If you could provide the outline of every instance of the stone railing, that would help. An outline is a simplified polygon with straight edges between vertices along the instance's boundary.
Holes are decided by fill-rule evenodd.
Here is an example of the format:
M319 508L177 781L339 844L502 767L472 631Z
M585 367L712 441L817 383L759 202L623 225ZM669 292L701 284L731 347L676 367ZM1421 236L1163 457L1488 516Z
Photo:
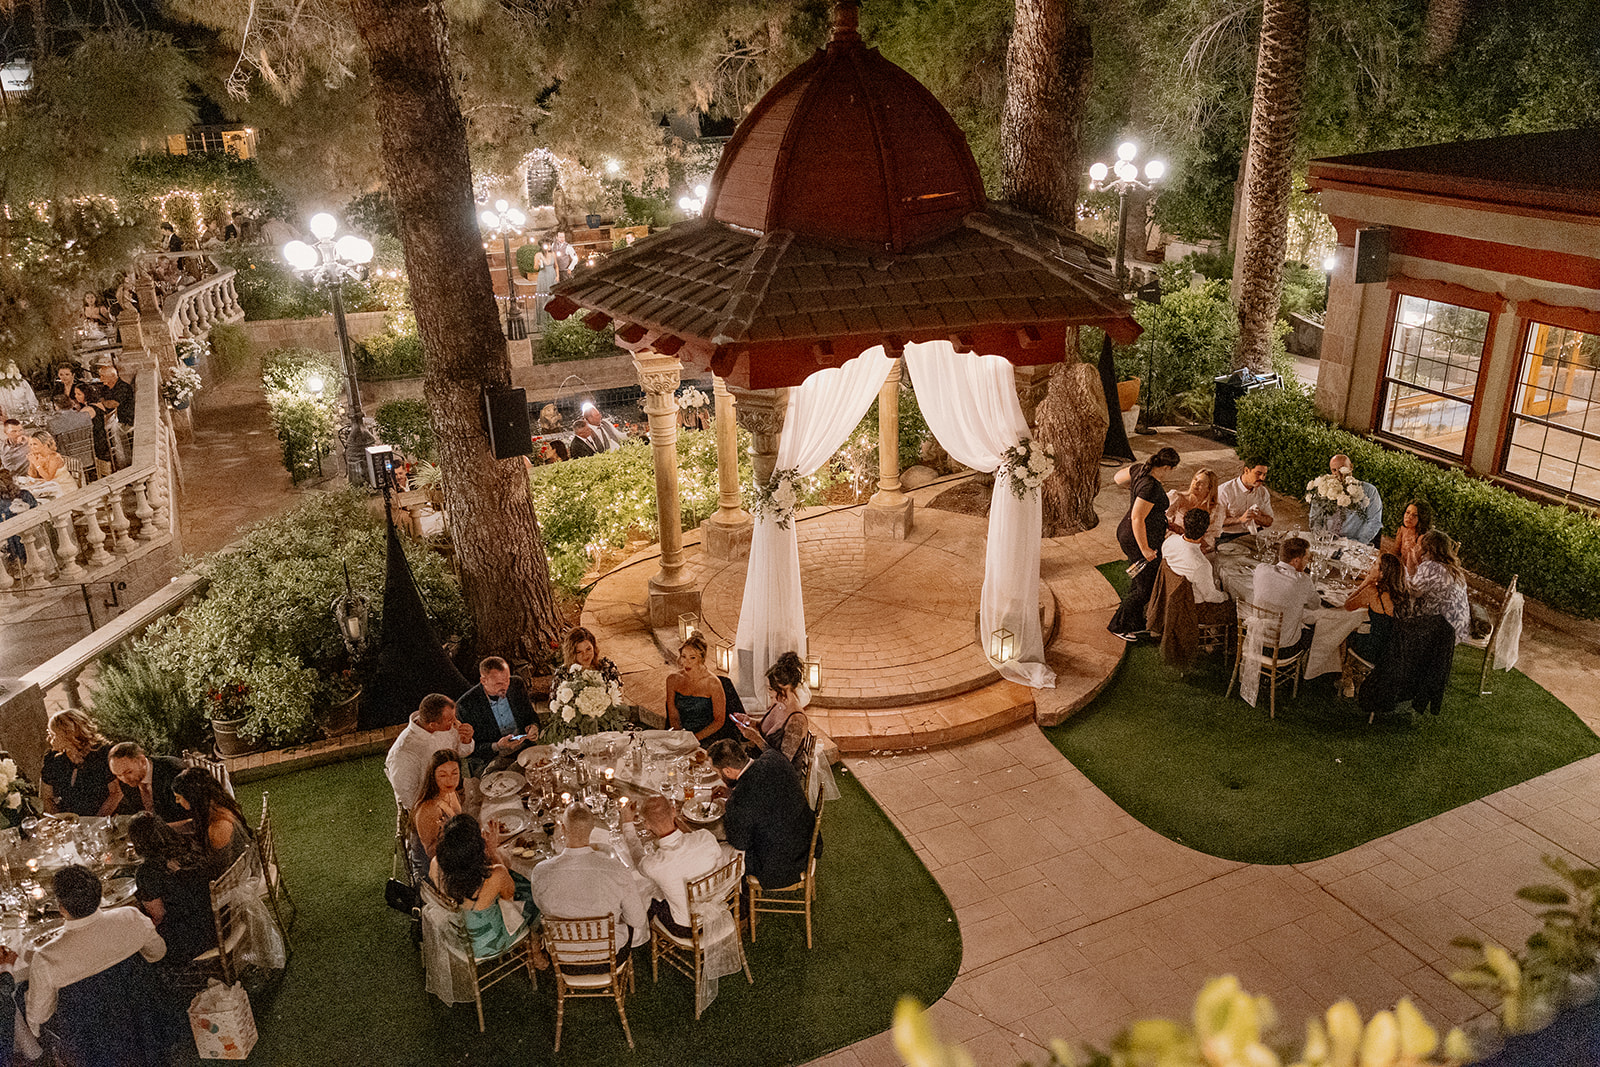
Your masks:
M172 540L174 520L171 504L171 443L158 390L159 372L151 361L140 361L134 383L138 419L133 434L131 466L54 499L39 500L37 505L0 523L0 544L16 538L27 552L19 577L0 565L0 611L14 613L43 602L51 588L100 580L152 546Z
M245 316L236 291L234 268L221 268L209 257L204 257L208 272L203 280L169 293L161 300L161 313L174 340L190 337L204 337L216 324L242 322ZM176 258L196 255L189 253L169 253L149 258Z

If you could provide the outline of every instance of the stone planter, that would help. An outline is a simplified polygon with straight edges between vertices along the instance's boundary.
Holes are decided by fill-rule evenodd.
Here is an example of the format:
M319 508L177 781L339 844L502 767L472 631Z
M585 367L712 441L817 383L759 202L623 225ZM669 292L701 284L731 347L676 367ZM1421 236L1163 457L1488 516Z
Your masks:
M358 689L353 695L343 701L333 704L317 715L317 725L325 737L332 738L346 735L352 733L357 729L362 691Z
M261 746L259 741L245 741L238 732L246 719L240 718L231 720L211 720L217 753L224 757L245 755L259 750Z
M600 227L602 219L600 214L589 213L585 218L587 227L592 230Z

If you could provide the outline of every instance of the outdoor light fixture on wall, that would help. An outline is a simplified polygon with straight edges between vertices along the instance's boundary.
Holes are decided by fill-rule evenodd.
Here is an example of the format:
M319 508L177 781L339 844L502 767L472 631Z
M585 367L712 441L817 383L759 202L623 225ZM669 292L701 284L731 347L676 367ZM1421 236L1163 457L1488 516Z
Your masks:
M1016 639L1012 631L1004 628L994 630L990 637L989 658L997 663L1004 663L1016 658Z
M680 640L685 641L700 629L700 620L697 613L681 613L678 617L678 631Z

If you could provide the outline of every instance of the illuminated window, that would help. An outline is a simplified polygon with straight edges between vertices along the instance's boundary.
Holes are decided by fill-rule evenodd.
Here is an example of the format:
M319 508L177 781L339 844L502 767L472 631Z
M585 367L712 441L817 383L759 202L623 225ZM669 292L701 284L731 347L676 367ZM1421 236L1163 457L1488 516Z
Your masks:
M1470 421L1490 316L1488 312L1408 295L1399 296L1386 364L1380 430L1452 456L1462 456L1466 428Z
M1600 385L1596 385L1600 363L1600 336L1537 322L1528 323L1503 471L1563 494L1569 493L1593 501L1600 500Z

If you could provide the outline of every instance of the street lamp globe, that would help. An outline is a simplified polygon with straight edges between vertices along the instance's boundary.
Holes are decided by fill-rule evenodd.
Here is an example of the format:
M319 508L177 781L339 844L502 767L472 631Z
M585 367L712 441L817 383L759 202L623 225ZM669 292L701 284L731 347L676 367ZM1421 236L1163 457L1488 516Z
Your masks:
M316 238L320 241L330 240L337 229L337 220L330 214L325 212L314 215L309 221L309 227Z
M373 246L364 239L354 235L348 234L339 238L336 244L336 252L339 257L352 263L359 265L368 263L373 257Z
M1134 159L1137 153L1137 145L1130 141L1118 145L1117 153L1119 160L1126 161L1130 161Z
M1092 180L1097 183L1105 180L1108 175L1108 168L1104 163L1096 162L1091 167L1089 172Z
M320 395L325 388L325 384L320 376L313 375L307 378L305 383L308 391L314 395Z
M498 216L493 212L486 209L479 216L481 222L486 229L495 229L498 225Z
M518 209L512 207L504 214L513 227L521 227L526 221L526 215Z
M302 271L308 271L317 266L319 256L316 250L304 242L296 240L288 243L283 247L282 252L284 258L292 268Z
M1158 160L1151 160L1146 165L1144 169L1145 176L1147 180L1153 182L1158 180L1165 174L1165 162Z
M1337 265L1337 259L1335 255L1331 254L1324 258L1322 266L1325 272L1330 272L1334 271Z
M1119 160L1115 167L1115 173L1120 180L1130 182L1135 180L1138 175L1138 168L1132 163L1126 160Z
M509 202L504 199L498 199L495 203L495 211L501 214L505 214L509 207Z
M701 184L694 187L695 197L703 202L707 198L708 192L707 186Z

